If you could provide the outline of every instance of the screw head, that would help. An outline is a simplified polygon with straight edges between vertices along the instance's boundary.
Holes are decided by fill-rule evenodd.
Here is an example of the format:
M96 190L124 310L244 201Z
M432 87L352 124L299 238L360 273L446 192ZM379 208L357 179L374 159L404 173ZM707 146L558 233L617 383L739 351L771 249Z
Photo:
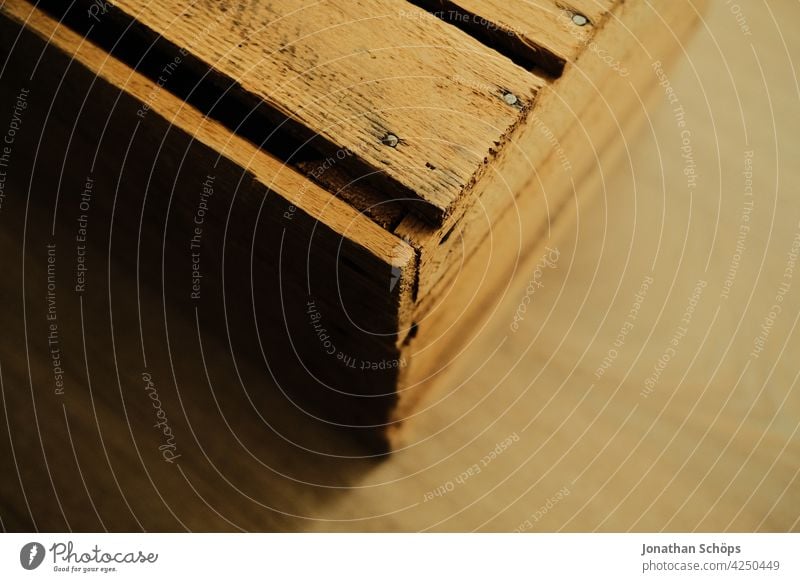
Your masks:
M517 104L518 102L518 98L513 93L509 92L505 92L503 96L503 100L509 105L512 106Z
M388 133L381 139L381 143L390 147L395 148L399 142L399 137L392 133Z
M578 26L584 26L589 23L588 17L578 13L573 14L571 19L574 24Z

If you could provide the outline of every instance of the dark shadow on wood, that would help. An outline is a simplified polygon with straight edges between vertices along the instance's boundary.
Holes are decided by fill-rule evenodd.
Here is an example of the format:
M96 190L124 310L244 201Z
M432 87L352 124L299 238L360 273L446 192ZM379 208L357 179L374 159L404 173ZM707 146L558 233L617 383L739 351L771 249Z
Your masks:
M303 530L333 498L354 485L386 455L385 440L371 424L387 419L395 394L381 396L381 386L394 385L396 368L365 373L319 352L324 349L307 310L312 299L339 351L363 361L380 361L391 357L391 338L366 342L352 330L360 326L375 333L391 328L393 322L357 309L374 284L353 277L334 305L327 290L342 268L326 231L300 211L286 220L286 203L253 181L252 176L150 113L138 117L135 103L75 64L47 52L33 71L44 44L32 35L21 37L0 80L0 125L10 123L22 89L25 103L6 171L0 219L0 250L4 271L0 286L0 362L2 377L0 515L7 530ZM0 26L0 45L8 49L18 33L5 19ZM373 260L346 248L352 261ZM269 250L258 253L251 266L250 248ZM342 430L336 423L368 426Z

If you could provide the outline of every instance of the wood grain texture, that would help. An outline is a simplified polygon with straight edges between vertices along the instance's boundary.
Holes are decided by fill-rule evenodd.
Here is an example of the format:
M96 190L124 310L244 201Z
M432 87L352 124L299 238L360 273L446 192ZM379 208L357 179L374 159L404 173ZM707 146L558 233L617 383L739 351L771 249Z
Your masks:
M528 0L521 2L509 2L501 0L414 0L419 4L446 21L487 39L523 62L540 67L547 73L559 77L565 62L574 61L617 3L615 0L577 0L570 3L552 0Z
M279 115L294 122L305 140L320 136L330 153L343 148L387 179L387 197L405 199L412 211L436 220L449 213L520 122L544 82L473 39L411 5L379 0L360 0L353 2L307 2L283 1L247 4L245 17L233 9L242 2L192 2L181 0L157 3L114 0L115 16L139 24L177 47L184 47L196 58L221 76L219 82L242 94L254 108L262 102ZM395 148L382 142L389 133L400 138ZM511 92L519 99L514 107L504 101L504 93ZM210 28L214 32L198 40L198 32Z

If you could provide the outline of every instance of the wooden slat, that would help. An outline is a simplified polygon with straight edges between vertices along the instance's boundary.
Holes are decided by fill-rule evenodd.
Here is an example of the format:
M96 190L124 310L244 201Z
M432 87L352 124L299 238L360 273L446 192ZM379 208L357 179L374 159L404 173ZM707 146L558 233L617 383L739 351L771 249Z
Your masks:
M263 100L272 110L308 129L308 136L320 135L331 148L347 148L370 170L384 173L389 198L409 198L411 210L437 220L448 213L520 122L544 81L462 32L410 4L386 0L310 1L282 0L247 5L246 15L233 10L243 2L173 0L142 3L136 0L112 0L113 9L104 18L136 22L192 55L219 74L247 99ZM383 142L388 133L399 137L396 148ZM513 105L503 99L507 91L518 99Z
M186 104L166 90L161 90L157 84L81 38L78 34L55 21L23 0L8 0L0 6L0 12L47 39L49 43L72 55L77 62L96 72L97 76L120 88L151 107L152 111L168 120L177 128L185 130L196 139L254 174L262 184L340 235L351 240L386 262L405 269L413 258L413 250L402 240L386 231L346 204L265 152L260 150Z
M513 1L503 0L412 0L445 21L470 31L477 36L483 36L509 51L524 62L534 63L551 74L559 75L564 63L573 61L581 51L586 42L619 0L522 0Z

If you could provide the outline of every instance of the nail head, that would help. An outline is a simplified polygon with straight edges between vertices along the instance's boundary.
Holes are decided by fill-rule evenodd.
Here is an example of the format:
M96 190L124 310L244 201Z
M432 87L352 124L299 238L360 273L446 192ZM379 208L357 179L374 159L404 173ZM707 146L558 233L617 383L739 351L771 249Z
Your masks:
M397 146L399 142L399 138L394 134L388 133L380 140L383 144L393 148Z
M513 106L517 104L518 103L518 99L514 94L510 92L506 92L503 96L504 101L509 105Z
M574 24L578 26L584 26L589 23L588 17L578 13L573 14L571 19Z

